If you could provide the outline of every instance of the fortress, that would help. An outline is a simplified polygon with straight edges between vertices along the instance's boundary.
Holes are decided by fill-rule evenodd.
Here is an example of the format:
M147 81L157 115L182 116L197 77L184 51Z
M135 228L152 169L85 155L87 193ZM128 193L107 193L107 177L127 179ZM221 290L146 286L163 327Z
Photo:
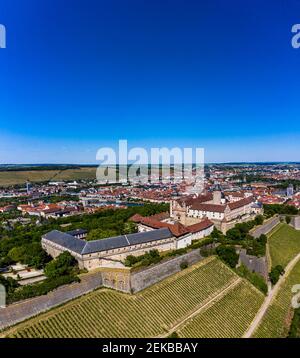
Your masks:
M196 223L206 218L213 222L216 227L224 233L238 222L241 222L250 220L252 216L262 213L262 209L258 208L251 193L245 192L233 193L221 193L221 191L214 191L213 193L197 196L189 196L181 198L177 200L172 200L170 206L170 216L174 219L185 225L188 224Z
M184 248L190 245L193 240L199 239L209 235L212 231L214 226L210 220L205 219L194 225L189 226L185 226L179 223L173 223L162 221L163 215L159 214L151 217L143 217L139 215L132 216L131 220L137 223L138 228L138 232L133 234L124 235L91 241L87 241L78 237L77 231L66 233L60 231L54 230L42 236L42 246L45 251L54 258L65 251L70 252L77 260L80 268L84 268L90 270L101 267L118 268L124 268L124 261L128 255L132 255L137 256L142 255L151 250L156 249L159 251L169 251Z
M54 230L42 236L42 246L47 253L53 257L57 257L61 252L68 251L77 259L80 268L90 270L101 267L114 268L124 268L124 261L128 255L140 256L151 250L156 249L161 252L181 249L191 245L193 240L198 240L209 235L215 226L224 232L239 222L249 220L258 213L257 208L254 204L253 196L248 193L231 193L223 195L219 190L205 195L183 197L170 203L170 214L164 213L146 217L136 214L130 220L137 224L138 232L133 234L124 235L91 241L85 241L86 232L79 230L67 233Z

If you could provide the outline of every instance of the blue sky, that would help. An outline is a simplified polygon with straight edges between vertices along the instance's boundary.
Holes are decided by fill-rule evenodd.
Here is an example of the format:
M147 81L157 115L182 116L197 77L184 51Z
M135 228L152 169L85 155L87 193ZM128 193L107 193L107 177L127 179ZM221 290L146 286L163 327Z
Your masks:
M130 146L186 146L204 147L206 162L243 161L299 161L300 137L300 112L299 97L300 51L291 47L292 25L300 22L300 1L216 0L197 1L135 0L0 0L0 24L5 24L7 31L7 48L0 51L0 163L94 163L97 149L104 146L116 146L119 139L127 139Z

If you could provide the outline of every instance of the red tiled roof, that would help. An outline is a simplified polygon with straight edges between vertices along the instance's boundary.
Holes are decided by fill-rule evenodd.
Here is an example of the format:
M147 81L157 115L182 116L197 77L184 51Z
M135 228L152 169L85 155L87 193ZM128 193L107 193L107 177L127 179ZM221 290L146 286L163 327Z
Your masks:
M59 212L63 209L60 208L48 208L50 209L45 209L41 211L45 214L49 214Z
M213 196L212 193L208 193L208 194L198 196L198 197L189 196L178 199L177 201L180 205L185 204L188 206L191 206L195 204L202 203L213 200Z
M242 198L244 197L244 193L239 191L237 192L224 192L224 195L227 196L238 197L242 197Z
M194 210L204 211L213 212L219 212L221 213L225 211L226 205L212 204L206 204L198 203L200 204L196 204L192 205L191 209Z
M247 197L249 198L245 198L241 200L234 202L228 204L229 208L232 210L236 209L249 204L253 202L253 197Z
M151 218L161 221L166 219L169 218L170 214L169 216L169 212L164 212L160 213L150 216Z
M177 223L173 224L167 224L169 229L175 237L178 237L186 234L190 232L189 231L185 226L180 223ZM163 224L165 224L164 222Z
M194 233L204 230L214 225L208 218L205 218L204 220L200 222L186 227L189 232Z
M141 222L142 220L146 218L150 218L154 220L160 221L169 218L169 213L167 212L162 212L148 217L144 217L139 214L136 214L132 216L129 220L130 220L137 223Z
M142 222L140 221L144 218L139 214L136 214L132 216L129 220L137 223Z
M153 228L157 229L167 227L171 231L174 236L178 237L186 234L190 232L185 228L185 226L179 223L172 224L158 221L149 217L145 217L147 218L143 218L140 223Z

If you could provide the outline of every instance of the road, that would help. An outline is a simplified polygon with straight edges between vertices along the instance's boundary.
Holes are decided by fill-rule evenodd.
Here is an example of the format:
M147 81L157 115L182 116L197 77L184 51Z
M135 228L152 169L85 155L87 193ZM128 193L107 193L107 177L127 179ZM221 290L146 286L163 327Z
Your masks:
M277 283L269 293L260 309L257 314L246 333L244 334L243 338L250 338L257 328L262 320L268 308L272 302L272 301L276 296L282 284L287 277L290 272L300 259L300 252L298 255L291 260L287 266L286 266L284 275L282 275Z
M267 221L267 222L255 229L251 232L250 233L253 237L258 238L260 235L269 233L276 225L280 223L280 221L279 217L275 217L271 219Z

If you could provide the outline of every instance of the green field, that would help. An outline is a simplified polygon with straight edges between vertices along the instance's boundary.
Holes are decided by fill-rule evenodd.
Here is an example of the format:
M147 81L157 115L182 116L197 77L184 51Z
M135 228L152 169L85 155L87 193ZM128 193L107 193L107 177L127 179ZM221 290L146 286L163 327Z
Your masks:
M227 288L228 299L233 294L235 305L241 305L239 318L232 317L229 313L227 323L223 320L223 324L220 328L220 336L231 336L236 333L239 337L250 323L253 317L253 313L258 307L263 298L261 294L244 281L230 294L232 287L228 288L234 282L241 279L216 258L211 257L135 295L124 294L111 290L101 289L89 294L23 323L4 334L10 337L153 337L167 334L177 325L188 320L189 316L199 310ZM194 327L198 335L205 335L212 323L208 314L201 327ZM245 306L250 311L243 317ZM236 327L238 319L244 321ZM242 302L238 302L241 298ZM211 332L213 336L213 328Z
M245 332L254 318L264 300L264 295L255 289L251 284L246 281L242 281L219 300L206 308L193 319L190 320L183 328L179 329L178 333L180 337L191 338L227 338L242 337Z
M257 330L254 333L254 337L259 338L279 338L286 337L288 333L289 328L293 313L293 310L291 306L291 300L294 294L291 291L292 286L300 283L300 260L294 267L283 284L279 291L277 295L271 303Z
M280 224L279 228L272 233L268 240L272 266L281 265L284 267L288 264L288 262L300 252L300 231L295 230L294 228L286 224Z
M92 180L96 179L96 167L82 167L80 168L69 169L61 170L43 170L9 171L0 171L0 186L7 186L21 184L25 184L27 180L31 182L56 181L67 180L83 180L85 179Z

